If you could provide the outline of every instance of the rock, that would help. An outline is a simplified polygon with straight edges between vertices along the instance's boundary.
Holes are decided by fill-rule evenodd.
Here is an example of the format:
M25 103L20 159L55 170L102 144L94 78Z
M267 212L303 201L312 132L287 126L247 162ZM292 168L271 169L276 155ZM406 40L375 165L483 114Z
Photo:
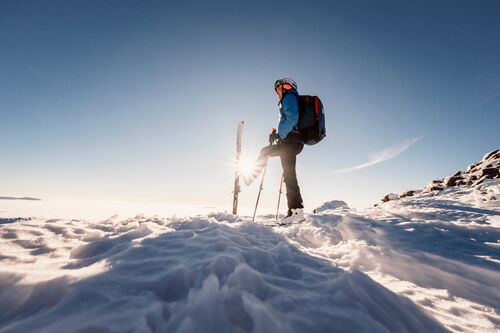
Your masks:
M455 186L457 185L457 181L462 180L464 179L460 176L456 176L456 174L446 180L445 185L448 187Z
M443 186L439 185L435 185L431 187L430 190L431 191L441 191L445 188Z
M414 195L415 193L415 191L413 190L408 190L410 191L403 192L400 196L400 198L409 197Z
M490 167L488 168L484 168L482 171L481 177L492 178L498 178L500 175L500 171L498 168L494 168Z
M382 200L382 202L386 202L392 200L398 200L399 198L399 196L397 194L391 193L389 194L388 194L380 200Z
M479 185L483 183L486 179L491 178L487 175L483 176L476 182L476 185ZM478 187L475 188L478 189Z
M471 164L467 167L467 171L457 171L447 177L440 179L435 179L428 183L423 188L416 190L410 190L402 192L399 196L391 193L385 196L380 200L383 202L387 202L392 200L396 200L400 198L417 197L422 193L432 196L440 196L444 194L440 192L448 188L457 186L452 192L460 194L462 191L466 192L471 188L480 189L490 184L489 179L500 179L500 149L496 149L484 155L483 159Z
M497 149L497 150L492 151L488 153L485 155L484 156L482 160L484 161L489 160L500 159L500 150Z
M471 172L469 173L476 173L479 169L477 165L476 167L475 167L469 171Z
M479 162L475 162L477 163L474 163L468 166L467 171L468 173L473 172L472 170L477 166L479 165Z

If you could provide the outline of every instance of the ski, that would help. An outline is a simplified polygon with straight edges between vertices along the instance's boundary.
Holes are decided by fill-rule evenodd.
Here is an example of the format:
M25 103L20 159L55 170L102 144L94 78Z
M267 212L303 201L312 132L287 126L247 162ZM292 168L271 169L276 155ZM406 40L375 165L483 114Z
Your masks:
M262 221L264 222L255 221L255 223L265 226L272 227L286 227L294 225L299 225L305 222L305 220L303 220L301 221L295 222L287 224L280 224L280 223L276 221L270 222L272 221Z
M237 161L236 165L235 178L233 196L233 211L232 211L234 215L237 215L238 197L241 190L239 182L240 178L240 173L239 168L240 168L241 146L241 140L242 132L244 124L244 121L241 121L238 125L237 130L236 153L236 161Z

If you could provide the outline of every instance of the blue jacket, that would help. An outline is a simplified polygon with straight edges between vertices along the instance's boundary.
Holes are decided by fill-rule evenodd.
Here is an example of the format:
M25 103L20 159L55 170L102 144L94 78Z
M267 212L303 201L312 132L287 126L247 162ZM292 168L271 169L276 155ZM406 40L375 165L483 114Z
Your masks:
M298 93L295 89L291 89L293 90L288 91L278 105L280 114L280 120L278 126L278 134L282 139L286 138L291 131L298 128L299 112L298 100L297 97Z

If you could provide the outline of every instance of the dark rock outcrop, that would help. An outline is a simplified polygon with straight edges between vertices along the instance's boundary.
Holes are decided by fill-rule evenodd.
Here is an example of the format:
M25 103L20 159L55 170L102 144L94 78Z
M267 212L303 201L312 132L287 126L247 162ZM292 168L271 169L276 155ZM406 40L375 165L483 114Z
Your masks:
M484 156L481 160L468 166L467 171L459 171L448 177L441 179L434 180L423 190L427 192L438 191L445 189L442 187L467 186L475 186L481 184L488 179L500 178L500 150L497 149L486 154Z
M451 175L445 178L432 180L427 186L420 190L412 190L401 193L401 195L391 194L385 196L380 200L383 202L414 196L418 193L429 193L432 195L439 195L445 188L462 187L474 187L479 188L483 186L483 183L491 180L500 178L500 150L496 149L484 155L484 157L479 161L468 166L466 171L458 171Z
M500 172L499 168L487 167L489 168L486 168L482 169L481 177L487 176L485 177L489 178L497 178L500 176Z
M445 184L447 187L456 186L458 182L458 181L462 181L464 179L460 176L456 176L454 175L447 179Z
M409 197L414 195L416 191L412 190L408 190L410 191L403 192L400 196L400 198Z
M435 186L431 186L429 190L432 191L441 191L445 188L443 186L439 185L433 185Z

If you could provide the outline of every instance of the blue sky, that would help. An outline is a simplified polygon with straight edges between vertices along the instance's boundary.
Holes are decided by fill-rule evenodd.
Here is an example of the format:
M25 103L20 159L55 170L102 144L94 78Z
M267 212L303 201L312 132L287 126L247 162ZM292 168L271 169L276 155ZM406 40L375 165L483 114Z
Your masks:
M298 83L301 94L319 94L325 106L328 136L320 145L305 148L298 161L298 178L308 210L327 200L341 199L356 207L370 206L386 193L421 187L431 180L460 170L500 145L498 126L500 119L500 3L496 1L289 1L285 2L199 1L13 1L0 3L0 153L0 195L27 195L45 198L95 198L227 206L231 204L236 123L246 120L243 142L245 154L255 156L279 118L272 84L277 77L293 77ZM270 208L275 204L280 172L279 160L270 162L262 205ZM256 196L256 185L242 191L241 206L252 206ZM392 157L373 164L382 156Z

